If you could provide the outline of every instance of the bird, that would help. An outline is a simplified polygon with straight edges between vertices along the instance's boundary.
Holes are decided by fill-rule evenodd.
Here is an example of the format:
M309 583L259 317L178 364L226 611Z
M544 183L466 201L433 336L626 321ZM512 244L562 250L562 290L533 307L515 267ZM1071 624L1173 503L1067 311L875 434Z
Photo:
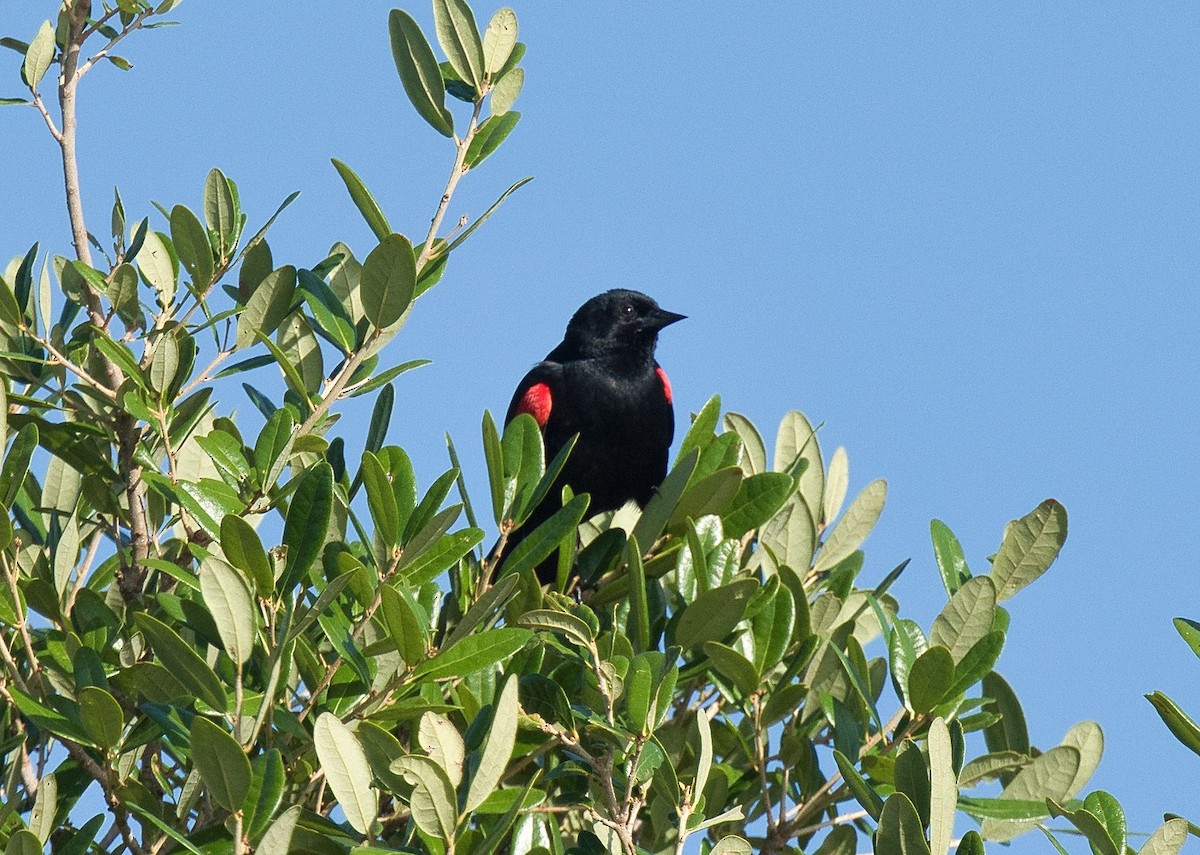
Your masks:
M532 416L541 429L548 462L574 437L578 437L557 480L527 520L506 541L498 565L522 539L561 507L562 486L568 484L574 494L589 493L589 515L618 509L631 500L644 507L665 477L674 428L671 383L655 357L659 331L687 316L664 310L650 297L634 290L612 289L587 300L570 318L563 340L523 377L515 390L506 414L506 424L524 412ZM536 569L542 584L555 582L556 566L552 555Z

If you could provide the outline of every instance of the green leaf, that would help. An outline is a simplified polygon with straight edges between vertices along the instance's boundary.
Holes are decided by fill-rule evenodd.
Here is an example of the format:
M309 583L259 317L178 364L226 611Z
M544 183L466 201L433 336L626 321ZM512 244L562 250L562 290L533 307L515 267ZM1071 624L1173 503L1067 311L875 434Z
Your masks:
M259 596L269 597L274 589L273 565L268 557L254 528L243 518L235 514L228 514L221 520L221 546L226 558L232 565L245 573L254 583L255 590Z
M299 287L316 323L316 330L320 332L344 354L348 354L354 351L358 343L357 331L346 307L324 280L311 270L301 269L298 273Z
M776 439L773 466L775 471L788 472L798 478L798 490L810 512L814 528L818 525L824 489L824 469L818 440L814 429L805 416L796 410L785 415L781 422Z
M1200 754L1200 726L1179 707L1177 703L1161 691L1156 691L1145 695L1168 728L1178 741L1196 754Z
M990 577L982 576L968 579L958 587L938 617L934 620L931 631L931 642L948 648L956 663L961 661L968 651L992 630L996 604L996 589Z
M243 807L245 814L245 826L251 839L256 840L273 824L272 820L282 801L287 783L286 774L281 752L278 748L272 748L255 757L252 762L252 780Z
M785 473L760 472L742 480L737 493L732 502L722 515L723 530L727 538L738 538L767 522L777 513L793 490L793 479Z
M1092 721L1084 721L1072 726L1060 744L1076 748L1080 754L1080 764L1075 778L1065 794L1066 798L1072 798L1082 791L1098 767L1103 753L1104 743L1103 731L1097 723Z
M510 7L502 7L493 16L485 30L482 42L482 50L485 72L494 79L497 72L504 67L512 53L518 37L518 23L516 14Z
M533 636L528 630L514 627L506 627L487 630L463 639L422 664L413 673L413 679L423 678L431 680L466 676L499 663L519 650Z
M956 855L985 855L985 849L982 837L980 836L978 832L973 829L967 832L962 838L956 851Z
M1165 821L1150 837L1139 851L1138 855L1177 855L1187 838L1188 830L1187 820L1178 817Z
M969 688L991 673L1003 649L1006 635L998 630L987 634L971 647L956 666L954 681L943 700L954 699L966 692Z
M875 837L875 854L880 855L929 855L930 851L918 813L912 802L902 793L895 793L886 800L879 818L879 824Z
M437 131L447 137L453 137L453 118L445 106L445 89L437 61L418 24L407 12L394 8L389 15L389 34L394 61L404 89L410 101L422 117Z
M1000 722L986 728L984 732L986 745L989 751L996 752L1008 750L1024 754L1029 752L1030 744L1026 721L1018 698L1007 682L995 671L984 677L982 683L983 696L992 700L983 707L983 711L999 714L1001 718Z
M467 152L466 163L469 168L476 168L499 147L515 128L522 115L516 111L510 111L502 114L493 116L480 124Z
M255 344L259 336L270 336L279 326L283 319L291 309L295 295L297 280L296 268L289 265L272 271L257 286L238 317L235 345L240 350Z
M399 652L406 663L415 664L425 659L427 653L428 639L427 628L418 617L418 606L411 598L403 595L390 585L384 584L380 589L382 617L389 636L396 644Z
M930 725L928 739L930 782L930 848L932 855L947 855L951 846L958 795L958 785L954 768L952 743L949 730L944 719L938 716Z
M453 787L457 788L461 782L464 768L465 750L463 739L449 719L431 710L426 710L420 719L417 734L419 744L425 751L445 772Z
M55 819L58 807L58 795L57 780L54 774L49 774L42 777L38 785L34 803L30 816L29 829L37 839L43 843L49 842L50 838L56 827ZM40 847L36 851L42 851Z
M368 834L377 817L378 797L371 785L372 778L371 769L362 746L353 732L332 713L323 711L314 725L313 741L317 756L330 788L345 814L347 822L361 834Z
M1014 779L1005 787L998 800L1002 801L1011 800L1022 802L1043 802L1047 799L1063 802L1077 774L1080 763L1080 753L1075 747L1059 745L1040 755L1018 773ZM1033 828L1031 820L1000 820L989 818L982 823L981 833L985 838L1003 842L1010 840Z
M740 691L748 697L759 687L759 676L753 664L742 654L730 647L714 641L708 641L703 644L704 653L708 656L717 672L726 678Z
M81 720L89 735L103 748L110 749L116 746L120 740L125 726L124 715L120 705L111 693L97 686L85 686L79 691L78 698Z
M526 536L516 548L507 556L500 569L501 576L513 573L519 574L535 567L548 557L569 537L573 537L574 533L585 515L588 502L587 493L576 496Z
M296 437L294 417L289 409L282 408L275 411L270 417L257 438L254 450L254 459L255 469L259 474L264 491L269 491L288 463Z
M472 84L478 93L481 88L484 77L484 60L481 41L473 14L465 0L433 0L433 9L437 38L451 65L462 79Z
M31 90L36 90L40 82L52 63L55 55L55 30L48 19L40 25L38 31L26 50L22 70L25 81Z
M524 85L525 74L523 69L517 67L504 76L496 85L492 93L490 105L493 116L498 116L506 114L510 111Z
M333 505L333 470L327 462L321 462L304 473L294 495L286 517L282 541L287 548L287 562L279 590L288 591L303 579L321 552L326 542Z
M762 588L756 579L740 579L729 584L701 592L682 612L675 630L675 642L685 649L695 647L707 641L720 641L730 634L744 616L750 599Z
M214 801L228 810L239 810L249 790L252 777L251 765L244 748L224 729L203 716L195 716L191 726L191 750L194 763Z
M833 521L841 510L849 483L849 470L848 457L844 448L839 446L835 451L830 461L825 481L822 510L822 518L826 525Z
M491 722L478 764L469 786L463 810L469 812L478 808L497 787L502 779L512 756L516 738L519 708L518 701L518 675L510 675L506 680L495 707Z
M943 582L949 595L953 596L962 584L971 578L962 547L957 538L945 523L934 518L931 522L931 535L935 556Z
M165 308L173 304L176 287L177 267L174 252L165 236L155 231L147 231L143 243L136 256L137 264L142 275L159 296L159 304Z
M415 261L411 244L403 235L393 234L383 238L381 242L368 256L363 266L360 283L360 293L365 315L376 328L388 328L398 321L412 303L416 279Z
M375 533L387 548L391 549L399 544L399 512L394 492L387 474L375 455L368 451L362 457L361 471L371 517L375 524Z
M931 646L914 660L908 676L908 698L913 711L917 713L929 712L945 697L953 682L955 673L955 666L951 654L945 647Z
M396 759L391 765L391 771L403 776L413 787L410 805L413 819L422 832L436 839L440 838L448 842L453 840L457 817L455 796L453 788L443 769L431 758L421 755L409 754Z
M181 262L192 278L193 288L196 292L203 292L212 284L214 267L211 248L206 230L194 213L182 205L177 205L171 210L170 221L172 241Z
M150 643L162 665L190 692L214 710L222 713L227 711L227 696L217 675L189 644L167 625L145 613L138 613L133 616L136 625Z
M245 577L226 562L214 556L208 556L201 561L198 573L201 594L212 616L226 652L235 664L244 664L254 651L257 626L257 614L252 593ZM227 520L234 515L226 515Z
M392 235L392 230L385 216L373 196L359 177L350 167L334 157L332 163L342 179L354 203L377 239L382 242Z
M630 536L647 550L651 549L668 522L680 500L698 461L699 451L693 451L677 461L644 509Z
M753 850L749 842L745 839L737 835L729 835L722 838L710 851L710 855L752 855Z
M886 499L887 483L881 479L869 483L851 504L825 540L814 566L814 573L831 569L858 549L874 527L882 511Z
M581 647L586 648L595 640L593 632L586 621L569 613L546 609L538 609L523 613L517 620L520 625L533 630L556 632L563 634Z
M235 247L242 225L235 186L219 169L213 168L206 177L204 196L204 212L208 229L217 237L220 254L223 260L228 259Z
M1065 541L1067 534L1067 514L1065 508L1055 500L1049 498L1024 517L1009 524L989 574L996 585L998 602L1006 600L1042 575L1055 560Z
M1111 855L1121 855L1126 851L1127 833L1127 824L1125 814L1119 802L1109 793L1102 791L1095 791L1089 794L1084 801L1084 809L1098 819L1102 826L1103 838L1095 843L1096 849L1103 851L1106 847L1111 851ZM1092 841L1092 836L1088 835L1089 841ZM1108 843L1107 847L1103 846L1104 842Z

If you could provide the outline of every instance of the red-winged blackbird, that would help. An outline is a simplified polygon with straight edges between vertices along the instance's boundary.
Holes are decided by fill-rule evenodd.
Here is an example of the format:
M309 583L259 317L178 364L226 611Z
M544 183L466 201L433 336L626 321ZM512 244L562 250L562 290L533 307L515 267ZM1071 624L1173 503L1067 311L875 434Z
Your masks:
M561 506L562 484L570 485L574 493L590 493L589 515L619 508L631 499L644 506L665 477L674 428L671 386L654 356L659 330L686 316L662 310L652 298L633 290L613 289L586 301L570 319L564 339L520 381L508 409L506 423L521 413L531 413L542 429L548 463L575 434L579 436L555 485L521 528L508 540L505 555L524 537ZM554 581L553 557L537 568L542 583Z

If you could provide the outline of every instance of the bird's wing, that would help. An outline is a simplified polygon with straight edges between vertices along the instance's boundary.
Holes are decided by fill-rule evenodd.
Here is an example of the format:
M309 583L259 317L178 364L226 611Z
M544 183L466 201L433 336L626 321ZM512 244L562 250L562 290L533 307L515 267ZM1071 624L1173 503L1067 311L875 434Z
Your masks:
M530 413L541 427L545 427L553 406L553 391L562 372L561 364L544 361L538 364L526 374L519 384L510 403L505 420L506 424L521 413Z
M665 398L668 404L673 402L672 391L670 382L663 368L656 363L655 370L662 384Z

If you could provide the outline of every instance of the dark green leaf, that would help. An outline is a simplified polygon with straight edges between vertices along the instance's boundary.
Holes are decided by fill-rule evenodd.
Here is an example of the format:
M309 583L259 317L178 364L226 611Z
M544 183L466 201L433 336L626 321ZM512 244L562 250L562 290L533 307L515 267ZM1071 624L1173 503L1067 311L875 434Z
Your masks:
M220 805L228 810L239 810L249 790L252 778L251 766L244 749L227 731L202 716L195 716L191 726L191 748L194 762L212 798Z
M437 38L451 65L463 80L472 83L478 92L484 80L484 60L479 32L470 6L463 0L434 0L433 9Z
M384 241L392 234L392 230L385 216L367 187L353 170L343 162L335 158L331 160L343 181L354 203L379 242Z
M413 675L414 679L422 678L434 680L450 677L462 677L495 665L515 653L533 636L527 629L507 627L488 630L468 637L443 651L417 668Z
M408 308L413 299L416 280L416 269L412 246L405 236L393 234L383 238L380 243L368 256L363 266L360 283L360 290L364 313L370 322L378 328L387 328L396 323Z
M135 623L154 649L155 654L168 671L184 685L186 689L214 710L224 713L227 709L227 697L219 679L214 672L195 650L167 625L145 613L134 614Z
M333 506L333 472L328 463L321 462L304 473L292 499L285 522L282 542L287 548L287 562L279 590L288 591L303 579L324 548Z
M509 111L499 115L495 115L481 123L475 136L472 140L466 156L466 163L471 168L476 168L499 147L515 128L520 119L521 115L518 111Z

